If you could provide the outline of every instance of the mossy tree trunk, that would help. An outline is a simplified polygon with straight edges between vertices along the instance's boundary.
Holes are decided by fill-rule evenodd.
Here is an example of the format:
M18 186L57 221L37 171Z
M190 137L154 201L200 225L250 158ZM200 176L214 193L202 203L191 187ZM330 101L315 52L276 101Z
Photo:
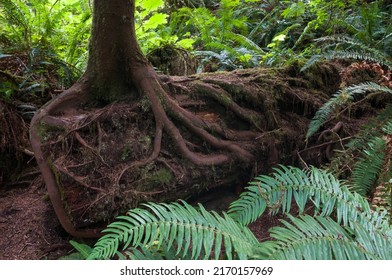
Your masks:
M94 4L93 25L87 70L76 84L41 108L33 118L30 129L30 138L33 149L55 211L64 229L72 235L80 237L95 237L103 225L115 216L144 201L164 201L188 198L207 189L245 184L254 175L262 171L268 171L272 165L281 162L293 164L298 160L296 154L301 145L309 119L325 99L325 94L311 89L317 87L334 91L327 81L299 75L294 67L286 70L265 70L261 69L185 77L159 77L141 52L136 40L134 28L134 1L124 0L95 0ZM336 69L331 69L327 77L337 81L338 75Z

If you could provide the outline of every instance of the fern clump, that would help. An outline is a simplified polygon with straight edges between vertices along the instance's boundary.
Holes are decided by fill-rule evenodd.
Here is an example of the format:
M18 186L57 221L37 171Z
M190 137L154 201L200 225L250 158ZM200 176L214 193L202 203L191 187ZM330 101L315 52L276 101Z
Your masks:
M228 214L205 210L201 205L194 207L185 202L165 204L147 203L144 207L131 210L125 215L119 217L104 230L105 235L99 239L88 257L90 259L105 259L114 257L138 259L219 259L223 257L229 259L392 259L392 229L389 223L387 211L372 210L367 200L355 192L350 192L349 188L327 171L314 168L303 170L293 167L281 167L269 176L262 175L255 178L241 197L230 206ZM271 240L260 243L246 226L261 216L267 208L272 215L282 211L287 218L281 220L282 226L270 229ZM314 204L313 217L306 212L304 207L309 204ZM297 205L300 213L296 218L292 213L292 205Z
M282 220L284 227L275 227L271 229L271 236L275 240L262 243L259 248L259 254L252 257L260 259L291 260L363 260L367 259L378 260L392 259L392 250L391 235L388 239L380 232L370 235L368 230L359 223L354 223L351 228L346 228L341 225L329 217L303 215L296 217L288 215L289 221Z
M166 248L163 252L168 252L167 248L176 248L174 255L180 259L188 257L192 259L207 258L219 259L221 255L221 250L224 246L225 255L228 259L239 258L244 260L258 242L249 229L235 222L232 218L225 214L221 216L214 212L208 212L200 204L198 209L191 206L185 202L180 203L162 204L150 203L143 205L147 208L138 208L131 210L124 216L120 216L103 231L105 235L98 241L88 259L104 259L111 258L116 254L122 257L126 255L130 257L138 255L135 250L128 251L129 247L142 250L151 249L159 253L159 248Z
M392 64L390 60L386 56L384 52L377 49L369 46L365 43L351 37L339 35L336 36L327 36L319 38L314 41L317 43L323 43L325 44L321 53L313 56L308 60L302 68L301 71L304 71L308 69L313 65L323 59L329 60L336 59L352 59L356 60L373 62L378 63L392 69Z

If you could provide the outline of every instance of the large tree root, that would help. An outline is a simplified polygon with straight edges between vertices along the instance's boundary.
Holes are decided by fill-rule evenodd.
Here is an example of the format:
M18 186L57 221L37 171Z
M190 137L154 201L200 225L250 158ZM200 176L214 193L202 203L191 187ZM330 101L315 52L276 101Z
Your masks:
M115 200L134 198L136 204L144 200L170 199L183 198L199 192L206 188L188 178L190 173L198 174L198 180L204 176L196 169L200 167L210 171L215 180L209 185L223 185L234 181L229 176L232 166L237 165L235 171L249 174L238 182L249 180L252 172L258 172L262 169L269 170L261 162L277 163L283 153L297 145L306 124L306 117L296 115L295 109L304 114L303 108L308 108L310 115L321 102L315 97L308 93L296 94L283 82L271 81L285 93L275 98L271 92L257 95L259 74L250 72L241 77L237 73L229 74L239 80L232 81L234 90L230 91L230 78L222 77L209 80L195 77L172 79L167 79L162 88L162 82L149 65L135 69L131 79L141 95L141 100L123 106L115 103L93 111L82 107L91 107L89 97L92 88L89 81L83 78L75 85L39 110L32 120L30 131L31 143L55 211L64 229L75 237L96 237L101 229L96 225L84 230L78 226L72 213L82 216L93 208L111 202L120 208L129 205ZM116 114L123 114L125 126L132 119L142 118L141 114L148 116L148 111L152 112L154 120L147 121L145 126L152 135L150 144L148 134L136 135L132 150L124 145L119 148L115 147L128 139L116 139L109 134L122 132L119 137L128 137L133 133L122 126L121 120L113 120ZM143 189L134 186L149 179L143 173L163 181L161 188ZM280 112L279 104L290 102L294 105L290 113ZM68 204L69 192L75 193L72 199L78 202L78 207ZM180 189L169 184L190 184ZM115 215L115 210L111 210L107 216ZM290 122L295 125L294 130L289 126ZM286 140L294 142L287 146ZM123 156L117 153L123 150ZM144 137L147 144L142 144ZM174 150L178 154L173 157ZM133 153L130 159L128 153ZM88 198L90 202L82 201Z

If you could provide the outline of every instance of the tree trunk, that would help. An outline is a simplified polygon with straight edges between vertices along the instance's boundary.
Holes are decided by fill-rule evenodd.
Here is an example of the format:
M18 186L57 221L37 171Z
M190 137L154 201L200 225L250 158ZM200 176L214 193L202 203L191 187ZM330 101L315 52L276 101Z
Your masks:
M133 22L134 1L125 0L107 1L94 1L93 26L87 70L81 79L72 87L41 108L32 121L30 129L31 143L55 211L63 227L72 235L80 237L95 237L102 227L115 216L145 201L169 201L189 198L207 189L222 187L242 186L256 174L269 171L273 165L279 163L298 164L297 152L302 148L304 136L309 119L325 99L326 93L312 89L317 87L334 93L328 79L338 80L337 69L318 69L327 74L325 79L298 74L296 68L263 70L259 69L185 77L158 77L141 52L136 41Z
M148 65L147 61L143 55L137 43L134 28L134 1L124 0L117 0L115 1L94 1L94 5L92 31L90 40L88 64L85 75L92 85L91 94L93 98L100 101L109 102L117 99L126 94L137 94L131 79L133 71L141 65Z

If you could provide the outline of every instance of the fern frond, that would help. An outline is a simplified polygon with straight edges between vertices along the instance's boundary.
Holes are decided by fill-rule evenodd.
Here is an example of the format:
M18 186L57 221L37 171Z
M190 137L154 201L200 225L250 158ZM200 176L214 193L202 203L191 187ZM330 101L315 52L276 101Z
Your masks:
M261 244L258 249L260 253L254 257L267 259L290 260L329 260L336 259L340 260L383 259L392 259L391 240L391 235L374 234L370 234L368 230L359 224L353 222L353 229L346 229L329 217L325 217L319 216L313 217L306 215L295 217L288 215L290 222L282 220L283 227L275 227L270 230L272 236L275 240L266 242Z
M391 120L384 126L382 130L386 133L390 135L392 135L392 118L391 116Z
M342 175L346 176L350 176L352 172L352 168L357 161L358 156L363 150L365 146L369 143L376 137L383 137L386 132L385 130L388 125L388 123L392 122L392 105L388 104L386 108L380 111L378 115L374 117L369 119L366 124L362 126L356 134L354 138L349 141L345 146L343 151L337 152L328 167L328 170L334 174L338 177Z
M117 253L135 248L136 249L144 247L148 248L154 245L159 249L163 243L167 249L173 248L177 249L175 254L179 259L188 256L192 259L197 259L201 257L208 258L212 255L212 258L219 259L221 255L221 249L224 249L227 258L232 259L236 257L244 260L253 249L254 245L259 243L249 229L236 223L232 218L225 214L221 216L214 212L208 212L200 205L198 210L185 202L180 203L161 204L149 203L144 206L148 209L137 208L129 211L126 216L120 216L103 231L107 234L98 240L94 247L88 259L104 259L111 258Z
M347 87L340 90L335 94L318 110L313 118L310 123L306 136L306 139L310 137L319 130L322 125L326 122L332 113L337 111L341 106L354 99L355 95L361 95L370 93L378 91L387 93L392 94L392 89L385 86L381 86L373 82L367 82Z
M368 194L368 193L377 181L379 177L380 173L385 162L386 148L386 144L385 140L379 137L376 137L369 143L367 149L364 150L361 158L359 158L354 166L351 179L352 181L352 190L364 196Z
M345 51L334 51L325 53L324 58L328 60L337 59L352 59L377 63L381 65L387 66L388 68L392 68L392 63L386 59L385 58L382 54L378 54L365 52L348 50L343 50Z
M4 10L4 16L8 23L21 27L27 30L28 28L28 22L24 13L17 4L10 0L0 0L0 4L1 6L0 8Z
M300 72L303 72L310 68L310 67L314 65L318 62L324 58L326 58L322 55L318 54L310 57L302 67L301 66Z
M304 71L309 68L321 59L325 59L329 60L334 59L348 59L363 60L381 64L388 67L388 68L392 68L392 64L390 60L386 56L386 54L382 52L375 48L368 46L362 42L353 38L346 36L326 36L314 40L319 43L332 42L324 47L322 54L313 55L302 68L301 71ZM343 47L344 50L339 50L338 47ZM328 50L332 48L334 50Z
M273 214L280 210L284 213L290 213L293 201L298 206L300 214L304 212L306 204L310 202L314 203L316 213L322 216L329 216L334 212L336 216L337 222L350 227L354 222L361 224L366 228L376 231L389 226L385 218L387 215L387 211L373 212L367 200L356 193L350 192L347 187L330 173L316 168L312 168L306 171L293 167L288 168L282 166L281 169L275 169L275 173L270 176L258 176L251 182L246 192L243 193L239 199L231 204L229 209L229 213L237 222L247 225L255 220L262 215L266 208L270 209Z
M86 259L90 254L92 250L92 248L86 244L79 243L73 240L69 240L70 244L76 249L83 259Z
M311 183L306 172L297 168L281 166L281 169L275 169L275 173L270 176L262 175L256 177L249 184L246 191L242 193L239 199L235 201L230 205L228 213L237 221L242 224L247 225L253 222L262 215L267 208L271 208L274 212L278 211L281 206L283 207L283 212L289 211L294 189L305 189L309 187ZM301 212L304 210L308 197L305 192L301 197L295 195L299 199L298 203Z
M392 260L392 235L390 230L383 232L372 232L365 228L360 224L356 224L354 228L354 233L356 240L360 245L363 249L368 257L368 258L376 260Z

